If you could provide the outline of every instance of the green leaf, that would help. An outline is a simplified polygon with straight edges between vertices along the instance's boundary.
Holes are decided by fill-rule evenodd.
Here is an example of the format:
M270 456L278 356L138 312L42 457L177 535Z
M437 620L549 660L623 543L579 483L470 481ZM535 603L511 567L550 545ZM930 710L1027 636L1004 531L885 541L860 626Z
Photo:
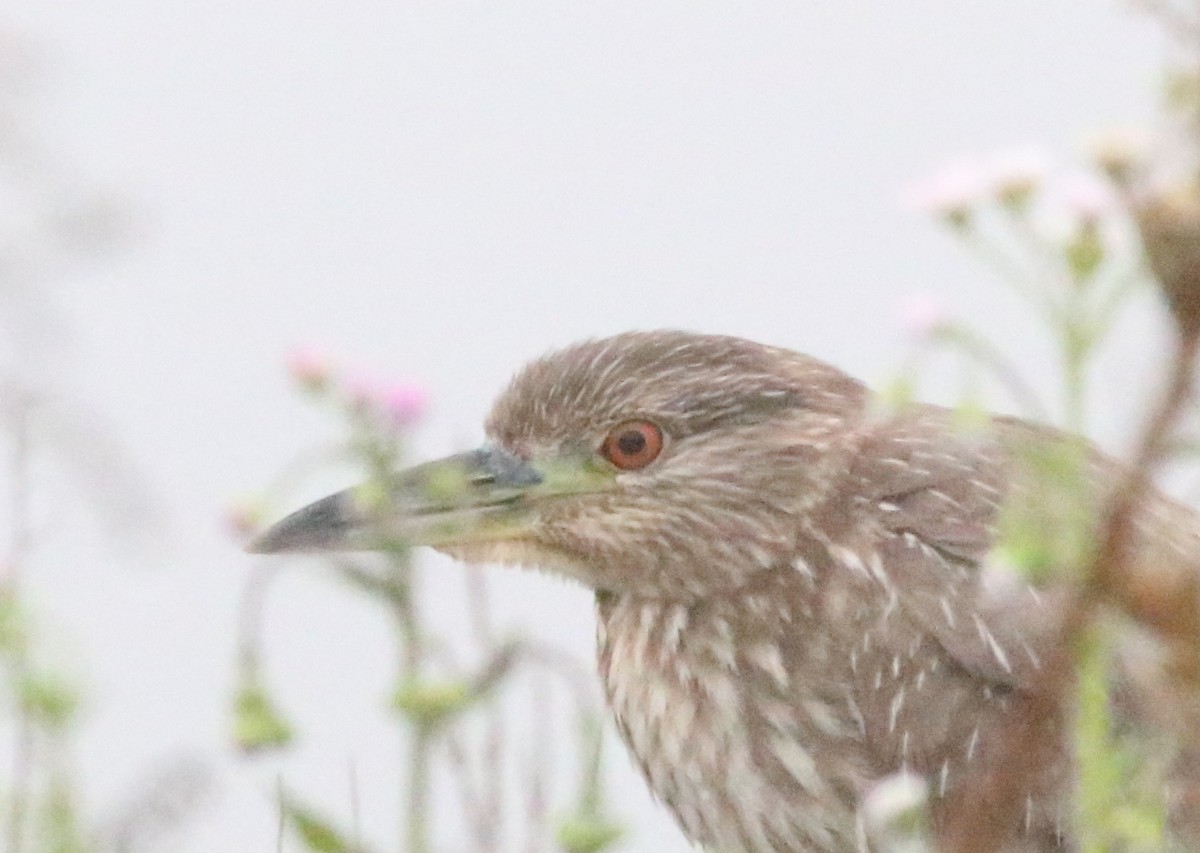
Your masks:
M1137 806L1129 804L1123 804L1114 809L1107 819L1116 837L1126 842L1132 849L1145 850L1161 850L1164 836L1165 820L1161 806Z
M597 816L578 815L567 819L559 824L556 833L556 843L566 853L599 853L614 846L624 835L624 829L616 824Z
M82 833L74 794L68 781L62 773L56 773L54 777L49 781L40 810L40 842L37 849L43 853L85 853L87 848Z
M49 729L62 731L69 725L79 706L78 692L63 676L45 672L26 675L19 683L20 698L23 708L35 721Z
M441 681L417 678L404 681L393 694L392 706L419 726L432 727L442 724L463 711L470 705L473 697L469 685L463 681Z
M1081 443L1067 440L1048 442L1031 440L1018 443L1011 448L1013 486L1001 508L998 520L998 535L994 551L1001 561L1015 568L1027 579L1035 583L1081 570L1087 563L1094 545L1093 535L1098 522L1095 496L1087 486L1084 474L1086 450Z
M28 644L28 633L27 616L24 609L11 590L5 590L0 595L0 654L18 656L23 655Z
M583 714L580 720L581 779L577 805L574 813L559 823L556 833L557 845L567 853L598 853L616 844L625 833L624 828L607 816L603 801L602 769L603 749L603 726L596 714Z
M879 391L875 401L889 414L902 412L916 403L916 385L915 378L909 374L904 374L896 377Z
M79 814L71 784L63 773L55 773L53 779L49 780L41 805L38 832L41 842L36 848L44 853L85 853L87 848L82 829L79 824Z
M955 429L968 434L982 434L991 426L991 415L978 398L973 396L962 400L952 411L952 421Z
M287 825L291 827L305 848L316 853L363 853L363 848L349 841L343 832L337 829L325 818L310 808L301 804L289 794L280 793L280 808L282 816Z
M294 739L291 727L276 710L263 687L252 680L239 689L234 702L233 736L237 747L244 752L249 753L282 748Z

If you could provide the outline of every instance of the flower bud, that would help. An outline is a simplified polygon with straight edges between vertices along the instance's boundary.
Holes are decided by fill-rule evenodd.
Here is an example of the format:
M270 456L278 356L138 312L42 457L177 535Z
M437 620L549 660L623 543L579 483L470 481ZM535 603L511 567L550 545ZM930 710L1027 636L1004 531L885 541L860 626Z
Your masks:
M225 520L228 531L237 539L244 540L258 533L262 529L264 518L264 508L261 501L251 498L244 498L236 501L226 509Z
M1165 91L1167 106L1174 111L1188 117L1195 116L1200 110L1200 69L1194 68L1177 69L1168 74L1165 84Z
M1105 249L1097 224L1093 221L1084 220L1078 228L1075 235L1068 241L1064 249L1067 264L1075 281L1080 284L1089 282L1105 259Z
M331 380L332 368L328 357L317 349L310 347L301 347L289 354L287 361L288 372L301 388L312 393L320 393L327 389Z
M1119 211L1120 207L1118 199L1108 184L1091 175L1075 175L1061 182L1057 188L1056 195L1068 214L1083 225L1097 225L1104 219L1113 215Z
M934 215L955 230L966 230L973 224L975 209L985 196L985 182L979 167L966 162L958 162L950 165L924 181L913 185L906 190L902 198L904 205L910 209Z
M1146 160L1150 144L1149 136L1142 130L1131 128L1111 131L1096 138L1090 146L1095 163L1114 184L1124 189L1131 187Z
M412 426L422 417L427 406L428 394L424 388L414 383L395 383L382 389L380 393L380 405L395 427L402 429Z
M347 380L345 387L350 407L360 413L370 413L385 418L389 426L402 430L412 426L422 417L427 406L428 394L418 383L382 380L371 376L357 375Z
M901 302L898 313L901 325L908 337L917 341L921 341L929 338L948 325L948 316L943 304L929 294L917 293L909 296Z
M999 204L1010 212L1016 214L1023 213L1028 207L1030 200L1043 184L1048 170L1048 158L1043 151L1034 147L1024 147L996 155L988 168L991 188Z

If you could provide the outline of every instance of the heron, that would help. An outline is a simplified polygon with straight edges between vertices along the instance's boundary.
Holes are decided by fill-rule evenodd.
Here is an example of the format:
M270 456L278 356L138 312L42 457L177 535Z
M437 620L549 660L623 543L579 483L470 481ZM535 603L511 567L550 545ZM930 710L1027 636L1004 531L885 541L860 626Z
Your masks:
M863 797L880 780L905 772L924 780L934 838L951 814L967 809L1011 850L1070 850L1072 767L1069 706L1034 700L1063 599L1060 589L992 566L1005 506L1037 503L1041 486L1021 466L1028 449L1080 446L1081 440L1024 420L996 415L968 430L950 409L918 404L888 409L860 381L814 357L734 337L650 330L585 341L536 359L519 371L491 409L483 447L389 475L383 508L350 488L300 509L261 534L250 550L268 554L381 548L388 542L426 545L464 561L518 565L561 574L595 591L598 673L617 730L657 800L671 812L688 839L711 850L773 853L870 849L861 818ZM1200 565L1200 521L1192 509L1151 489L1137 518L1138 559L1181 558ZM981 800L971 780L1013 770L1005 741L1019 725L1026 743L1015 810ZM1086 446L1079 476L1095 496L1113 488L1121 466Z

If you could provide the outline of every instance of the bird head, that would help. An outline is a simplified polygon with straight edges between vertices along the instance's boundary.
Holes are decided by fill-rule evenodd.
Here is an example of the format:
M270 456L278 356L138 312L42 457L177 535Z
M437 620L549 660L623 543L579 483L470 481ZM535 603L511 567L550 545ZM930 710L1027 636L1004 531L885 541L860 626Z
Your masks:
M516 564L563 573L597 590L690 600L737 587L748 575L787 559L795 547L799 516L826 496L849 451L846 426L860 417L866 400L863 386L844 374L807 356L730 337L647 331L581 343L538 359L519 372L495 404L486 426L487 443L481 448L396 473L380 488L351 489L325 498L288 516L252 543L251 550L262 553L371 549L394 543L428 545L463 560Z

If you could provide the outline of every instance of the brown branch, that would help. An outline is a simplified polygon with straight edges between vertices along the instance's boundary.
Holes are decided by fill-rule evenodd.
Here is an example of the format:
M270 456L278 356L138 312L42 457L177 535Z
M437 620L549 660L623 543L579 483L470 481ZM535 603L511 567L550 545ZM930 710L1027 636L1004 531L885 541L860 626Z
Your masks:
M1181 630L1200 641L1200 621L1196 606L1194 568L1176 564L1174 572L1161 564L1152 568L1153 578L1130 560L1138 510L1151 486L1151 477L1155 469L1169 455L1171 434L1193 393L1197 353L1200 348L1200 332L1192 332L1180 338L1166 393L1147 425L1133 465L1114 494L1107 512L1099 549L1096 554L1085 590L1094 601L1080 604L1080 610L1101 598L1116 605L1138 621L1168 639L1179 639ZM1165 584L1175 593L1191 593L1178 596L1173 607L1163 609L1160 605L1171 596L1145 595L1147 582L1156 588ZM1186 607L1186 614L1179 614L1180 607Z
M1173 644L1186 639L1193 645L1200 644L1200 612L1194 567L1177 564L1175 572L1155 565L1152 580L1131 561L1138 512L1147 496L1155 469L1168 456L1171 434L1193 393L1200 331L1180 334L1167 386L1144 428L1131 465L1120 479L1103 512L1098 545L1082 583L1062 617L1055 653L1045 660L1040 687L1015 708L1004 738L961 789L961 802L972 805L947 815L939 836L939 849L962 853L1001 850L1008 841L1012 826L1017 825L1034 778L1055 757L1047 752L1047 721L1062 720L1076 682L1076 653L1099 605L1110 603ZM981 825L977 804L987 802L992 820ZM1160 594L1146 595L1148 580ZM1171 607L1160 606L1165 599Z

